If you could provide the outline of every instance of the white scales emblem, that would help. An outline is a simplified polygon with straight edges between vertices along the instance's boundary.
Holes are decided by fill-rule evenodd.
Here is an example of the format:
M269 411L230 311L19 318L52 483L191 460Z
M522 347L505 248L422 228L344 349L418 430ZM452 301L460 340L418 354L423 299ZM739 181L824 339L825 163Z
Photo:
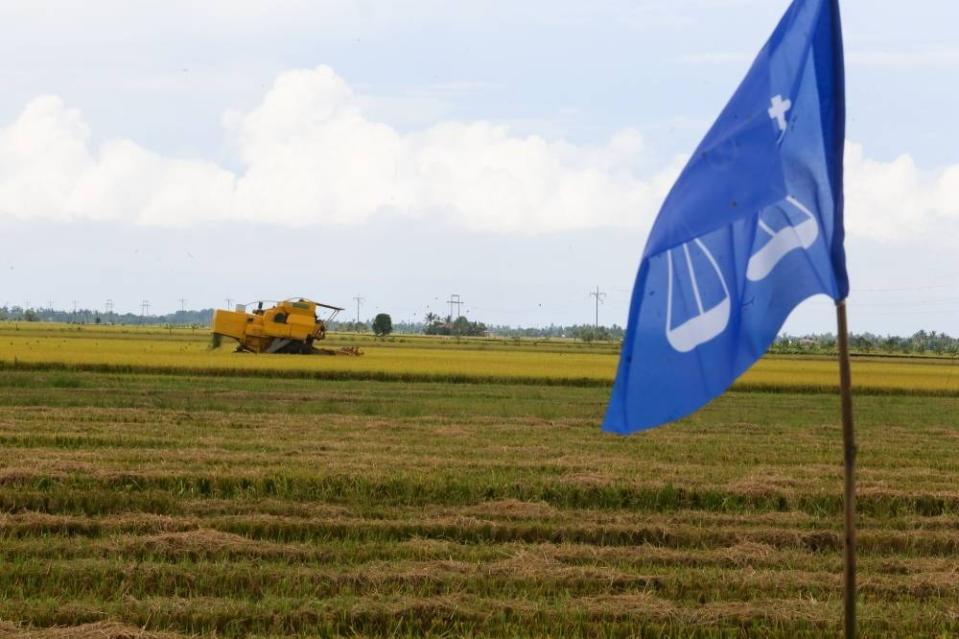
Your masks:
M668 286L667 290L666 337L672 348L679 352L689 352L720 335L727 328L731 315L731 302L728 286L716 260L704 243L699 238L682 245L686 265L698 313L677 326L672 326L672 313L674 278L674 270L672 250L667 251ZM758 229L770 236L770 240L749 258L746 275L749 281L758 282L766 278L786 255L797 249L808 250L819 236L819 227L815 216L810 209L790 194L783 200L805 217L801 222L785 226L776 232L760 217L757 223ZM708 309L704 307L690 251L691 246L706 258L719 280L723 291L723 299ZM783 141L788 128L787 112L792 108L792 102L779 95L772 97L768 115L775 121L781 133L776 143Z

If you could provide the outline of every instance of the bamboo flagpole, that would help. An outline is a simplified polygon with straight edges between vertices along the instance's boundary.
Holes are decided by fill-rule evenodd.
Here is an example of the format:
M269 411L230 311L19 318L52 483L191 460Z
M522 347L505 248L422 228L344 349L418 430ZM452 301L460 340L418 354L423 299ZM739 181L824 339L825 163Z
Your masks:
M845 531L844 550L844 623L846 639L855 639L857 631L856 606L856 567L857 559L855 464L857 450L854 431L852 399L850 362L846 308L845 299L837 302L838 344L839 370L844 457L844 527Z

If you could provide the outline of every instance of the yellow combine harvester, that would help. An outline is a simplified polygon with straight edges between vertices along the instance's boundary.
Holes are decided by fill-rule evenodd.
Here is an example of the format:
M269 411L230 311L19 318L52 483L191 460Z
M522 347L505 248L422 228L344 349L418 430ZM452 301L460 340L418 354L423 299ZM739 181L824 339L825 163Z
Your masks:
M329 355L362 355L358 348L343 348L338 350L314 348L313 341L325 339L326 333L326 322L331 321L342 308L319 303L303 298L292 298L284 301L275 302L271 308L264 309L264 301L257 302L257 308L251 312L246 312L247 305L238 305L234 311L217 309L214 313L212 329L214 345L218 346L222 337L228 337L238 341L237 352L314 354ZM325 320L318 319L318 309L325 309L331 313Z

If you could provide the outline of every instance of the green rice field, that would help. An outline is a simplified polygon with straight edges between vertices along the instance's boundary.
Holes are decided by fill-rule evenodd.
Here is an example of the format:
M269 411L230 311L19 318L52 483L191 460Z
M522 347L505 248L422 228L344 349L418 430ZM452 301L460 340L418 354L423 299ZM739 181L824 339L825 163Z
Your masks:
M374 343L340 335L335 341L364 347L362 358L266 357L205 350L205 336L184 331L61 330L16 330L1 326L0 342L0 637L810 637L837 636L841 629L841 438L831 361L767 358L751 380L680 423L622 439L598 431L616 356L613 346L570 343L444 342L419 338ZM859 443L860 621L863 637L950 637L959 634L959 408L952 360L861 360L853 372L873 384L855 399Z

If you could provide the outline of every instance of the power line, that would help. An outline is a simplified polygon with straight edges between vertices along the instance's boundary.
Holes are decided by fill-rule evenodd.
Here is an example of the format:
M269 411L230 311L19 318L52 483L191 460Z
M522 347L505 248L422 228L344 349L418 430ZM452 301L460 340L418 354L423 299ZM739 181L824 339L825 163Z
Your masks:
M362 303L365 302L365 298L358 295L353 298L356 303L357 310L356 311L356 324L359 324L360 320L360 308Z
M464 302L463 302L460 294L451 294L450 299L446 301L450 306L450 322L461 316L461 309ZM453 308L454 304L457 308L457 313L454 318L453 312Z
M929 299L907 300L899 300L880 302L859 302L857 301L850 303L857 307L894 307L909 306L913 307L920 306L933 306L950 305L959 303L959 298L927 298Z
M887 288L858 288L852 289L852 293L875 293L898 292L907 292L924 290L945 289L955 288L959 286L959 282L955 282L948 284L941 284L903 287Z
M931 315L948 315L953 316L957 313L957 309L928 309L914 310L904 309L902 310L891 310L871 311L869 315L882 316L913 315L922 315L926 316Z
M599 326L599 307L600 303L605 303L602 301L606 298L606 293L600 291L598 284L596 290L589 293L590 296L595 298L595 327L598 328Z

